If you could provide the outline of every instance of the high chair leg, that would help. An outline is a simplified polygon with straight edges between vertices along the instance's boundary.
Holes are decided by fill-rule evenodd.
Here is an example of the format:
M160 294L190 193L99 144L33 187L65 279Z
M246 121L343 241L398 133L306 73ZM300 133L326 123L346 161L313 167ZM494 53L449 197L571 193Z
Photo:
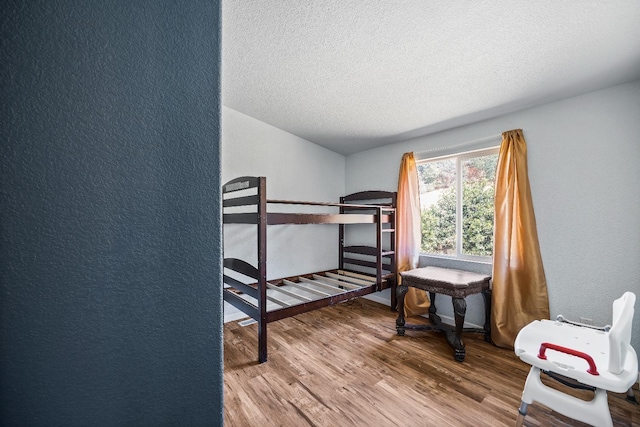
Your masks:
M516 424L515 427L522 427L524 422L524 419L527 413L527 410L528 404L523 401L522 401L518 412L518 416L516 420Z

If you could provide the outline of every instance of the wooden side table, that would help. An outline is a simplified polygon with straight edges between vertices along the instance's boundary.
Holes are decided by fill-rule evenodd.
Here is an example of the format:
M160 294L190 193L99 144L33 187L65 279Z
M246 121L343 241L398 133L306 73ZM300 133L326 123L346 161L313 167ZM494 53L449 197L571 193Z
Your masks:
M413 330L435 330L445 333L448 343L453 347L455 360L459 362L465 361L466 352L462 337L462 332L469 332L484 333L486 341L490 342L490 329L491 295L490 284L491 276L487 275L464 271L430 266L400 273L403 282L397 287L397 305L399 314L396 323L397 334L403 337L406 329ZM429 292L431 303L429 310L429 317L431 324L421 325L405 324L404 305L404 299L409 286ZM483 294L485 306L485 321L484 328L464 328L464 320L466 312L466 296L479 293ZM454 311L455 327L442 323L441 319L436 313L435 294L442 294L451 296Z

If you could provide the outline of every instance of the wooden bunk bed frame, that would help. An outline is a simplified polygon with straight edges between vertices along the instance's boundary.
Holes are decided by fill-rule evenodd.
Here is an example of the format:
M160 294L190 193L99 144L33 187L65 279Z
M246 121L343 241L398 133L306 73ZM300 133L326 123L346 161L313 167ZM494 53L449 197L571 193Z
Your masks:
M396 292L397 272L395 254L395 220L396 192L368 191L351 194L340 198L340 203L334 203L274 200L266 199L266 177L245 177L235 178L223 185L223 224L249 224L257 227L257 268L246 261L234 258L224 258L223 264L224 270L224 300L258 322L258 359L260 363L267 362L267 324L282 319L385 289L391 287L391 308L396 309ZM338 268L334 270L307 274L293 277L267 281L267 226L279 224L337 224L339 228L339 253ZM345 226L351 224L375 224L376 246L349 246L345 244ZM338 207L340 213L294 213L272 211L275 205ZM294 299L295 303L284 301L276 296L281 294ZM277 307L268 310L268 302ZM389 236L388 242L383 237L387 232Z

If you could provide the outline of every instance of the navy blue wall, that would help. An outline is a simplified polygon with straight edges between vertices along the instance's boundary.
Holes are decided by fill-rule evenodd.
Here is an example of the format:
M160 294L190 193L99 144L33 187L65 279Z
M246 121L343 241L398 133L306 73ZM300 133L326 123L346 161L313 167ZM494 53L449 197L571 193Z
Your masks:
M1 341L0 356L0 424L4 426L107 425L220 425L222 421L222 320L220 246L220 6L218 1L49 1L2 1L0 76L1 87L0 276Z

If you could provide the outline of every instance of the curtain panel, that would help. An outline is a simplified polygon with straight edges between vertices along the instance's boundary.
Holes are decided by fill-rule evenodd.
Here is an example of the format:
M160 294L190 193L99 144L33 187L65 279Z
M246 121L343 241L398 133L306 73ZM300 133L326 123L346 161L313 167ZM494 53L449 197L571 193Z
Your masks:
M396 260L398 273L410 270L418 267L421 237L421 217L417 166L413 153L405 153L402 158L399 172L397 202L396 223ZM405 316L413 316L427 314L430 306L429 296L426 292L410 287L405 297ZM402 283L399 273L397 278L398 284Z
M546 281L539 245L537 230L527 170L527 149L522 129L504 132L497 165L495 191L494 244L491 331L492 341L499 347L512 348L516 336L519 330L535 319L548 319L550 315Z

